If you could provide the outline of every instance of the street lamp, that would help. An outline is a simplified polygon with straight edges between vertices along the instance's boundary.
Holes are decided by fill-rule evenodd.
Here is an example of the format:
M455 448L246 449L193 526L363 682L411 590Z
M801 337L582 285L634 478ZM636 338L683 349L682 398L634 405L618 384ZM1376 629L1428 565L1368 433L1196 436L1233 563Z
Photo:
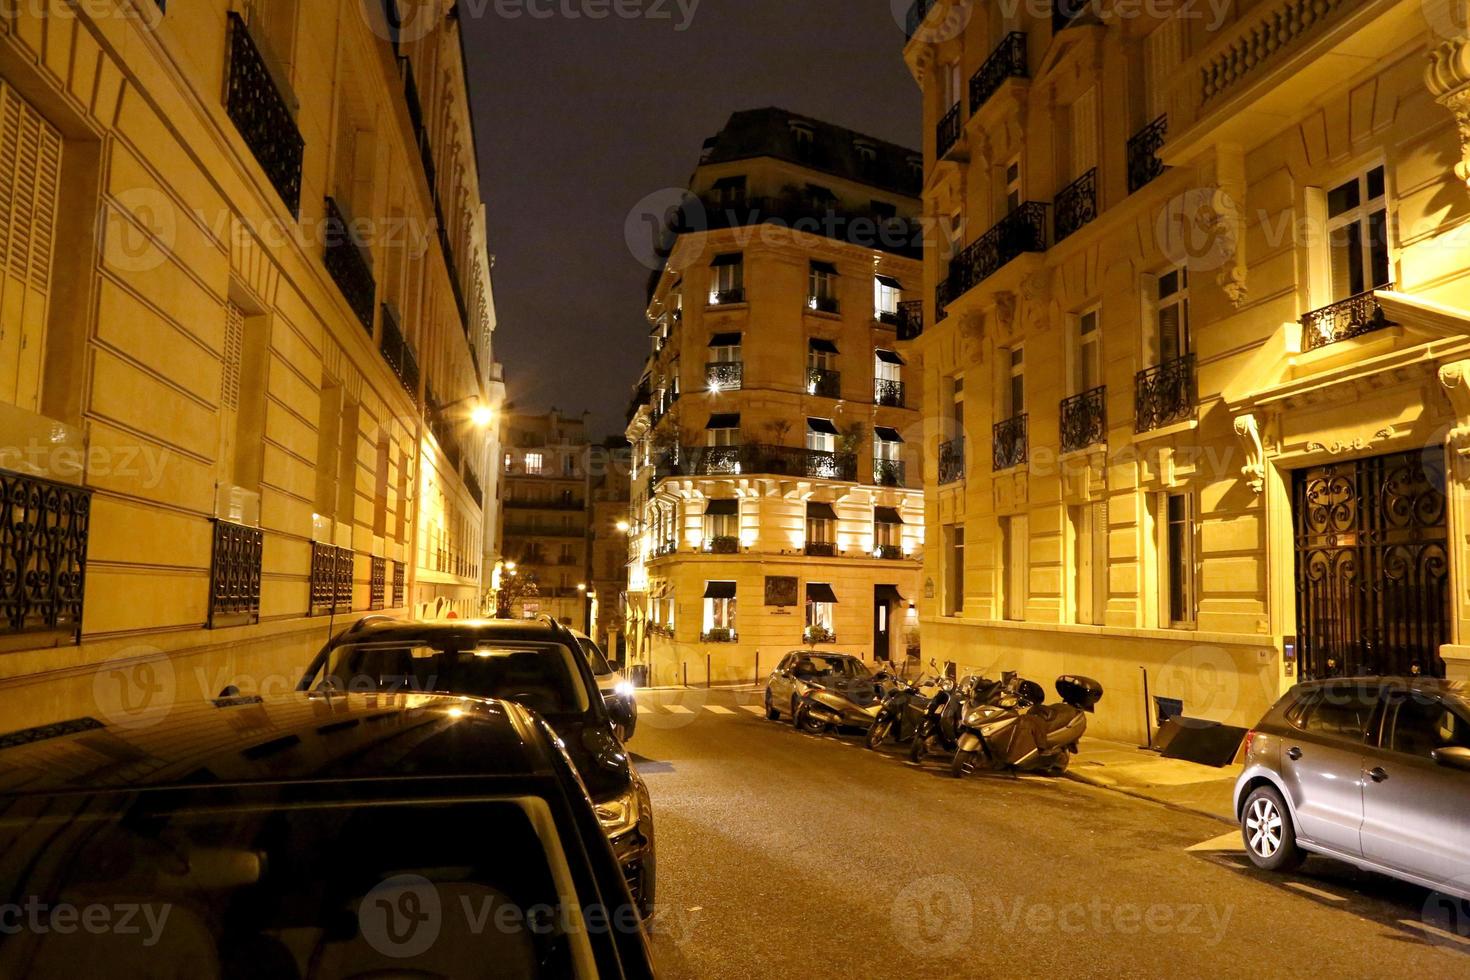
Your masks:
M475 403L469 411L468 419L474 427L482 429L488 428L493 424L495 415L494 410L480 399L478 395L469 395L438 407L440 412L446 414L452 409L469 402Z
M618 532L624 534L628 533L631 527L630 523L625 520L620 520L616 523L615 527Z

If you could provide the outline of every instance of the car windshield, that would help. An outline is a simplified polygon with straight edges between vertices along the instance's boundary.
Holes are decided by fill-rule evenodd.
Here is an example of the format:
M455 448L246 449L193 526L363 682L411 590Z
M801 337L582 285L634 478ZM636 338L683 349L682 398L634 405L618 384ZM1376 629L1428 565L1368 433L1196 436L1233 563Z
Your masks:
M561 851L551 812L535 797L445 801L430 799L306 803L271 791L246 799L207 791L22 798L9 801L0 822L0 894L26 897L42 926L0 930L0 976L102 976L127 980L162 977L338 977L401 976L409 963L415 976L494 977L562 977L576 974L586 948L565 929L535 928L540 910L578 906L573 886L556 872ZM87 928L45 928L66 910ZM481 928L485 911L494 910L495 928Z
M558 642L501 642L486 641L465 647L425 643L381 643L345 644L334 649L329 658L326 683L339 690L355 693L382 691L424 693L447 693L512 700L547 716L586 714L591 704L587 689L573 652Z
M860 661L850 657L813 655L805 655L798 660L795 670L797 676L806 679L826 678L831 679L858 679L867 678L871 676L866 666Z
M578 641L589 663L594 674L599 677L609 676L615 672L612 666L596 643L586 637L578 637Z

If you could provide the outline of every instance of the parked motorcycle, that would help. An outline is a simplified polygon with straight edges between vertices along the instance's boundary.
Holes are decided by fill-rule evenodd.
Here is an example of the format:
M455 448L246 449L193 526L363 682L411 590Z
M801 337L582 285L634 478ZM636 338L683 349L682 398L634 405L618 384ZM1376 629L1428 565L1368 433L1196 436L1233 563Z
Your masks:
M927 753L953 752L957 749L961 723L966 714L977 706L990 703L1000 690L1000 682L970 674L958 683L946 678L940 681L938 692L931 698L911 740L909 754L910 762L920 763Z
M1065 772L1087 727L1086 714L1093 712L1104 691L1098 681L1075 675L1064 675L1055 681L1061 704L1043 705L1044 693L1034 682L1003 683L1001 696L992 704L973 704L964 713L951 766L952 774L959 779L983 765L994 770Z
M889 689L869 730L866 740L867 748L877 750L891 735L894 741L901 743L911 738L923 719L931 699L922 692L923 688L935 686L940 682L922 674L917 680L910 681L898 676L892 679Z
M896 676L883 669L875 675L853 678L843 676L832 680L818 679L808 680L805 691L798 700L793 716L793 724L798 730L819 735L830 727L869 730L878 714L883 697L896 681Z

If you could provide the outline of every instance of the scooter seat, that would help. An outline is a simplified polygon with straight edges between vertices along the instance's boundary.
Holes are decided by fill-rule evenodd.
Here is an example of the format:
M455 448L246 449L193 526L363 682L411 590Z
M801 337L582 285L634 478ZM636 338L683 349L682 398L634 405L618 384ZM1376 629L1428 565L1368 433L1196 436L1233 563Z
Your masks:
M1085 717L1082 711L1071 706L1063 704L1036 706L1030 713L1044 724L1044 734L1040 740L1047 749L1058 748L1074 741L1081 734L1076 730L1079 726L1085 728Z

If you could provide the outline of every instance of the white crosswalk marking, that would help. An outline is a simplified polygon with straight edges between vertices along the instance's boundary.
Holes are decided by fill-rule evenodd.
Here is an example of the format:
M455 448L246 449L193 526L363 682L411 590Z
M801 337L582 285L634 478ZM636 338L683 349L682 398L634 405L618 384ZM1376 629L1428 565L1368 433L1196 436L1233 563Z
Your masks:
M1185 849L1191 852L1245 851L1243 842L1239 831L1232 831L1217 837L1191 846Z
M1335 902L1347 902L1346 898L1331 893L1300 882L1287 882L1285 886L1303 893L1322 899Z
M1470 938L1458 935L1417 920L1401 919L1400 924L1414 928L1460 945L1470 947Z
M718 705L707 705L705 709L715 714L732 715L735 713L732 709Z
M683 705L673 704L661 706L667 711L677 714L693 714L694 712L689 708Z
M748 705L739 706L744 710L753 714L762 715L765 713L763 707Z

